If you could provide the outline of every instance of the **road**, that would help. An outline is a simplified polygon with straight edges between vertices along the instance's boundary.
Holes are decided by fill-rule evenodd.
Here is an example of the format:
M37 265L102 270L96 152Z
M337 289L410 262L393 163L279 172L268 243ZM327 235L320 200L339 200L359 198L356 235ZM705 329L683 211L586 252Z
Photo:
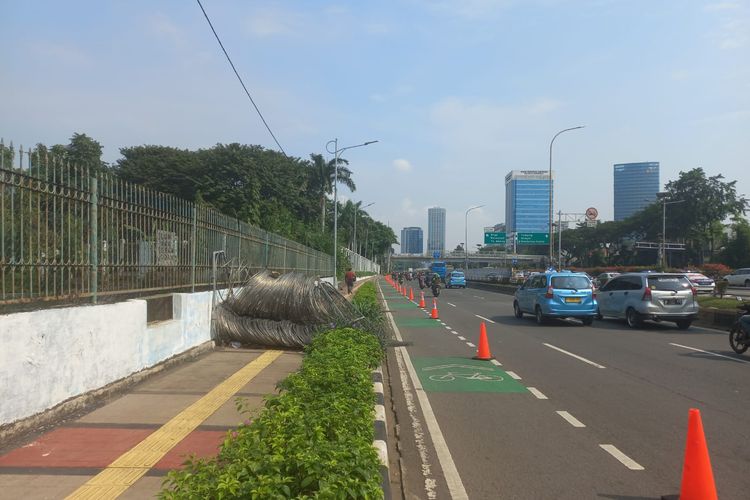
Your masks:
M631 330L615 320L596 321L590 328L573 321L556 321L540 328L531 318L513 318L511 296L480 290L444 290L439 301L440 323L429 321L426 315L382 282L388 305L406 345L388 358L395 417L399 425L402 476L406 498L609 498L618 499L657 498L679 492L689 408L700 408L720 498L746 498L750 487L750 427L746 424L750 411L750 358L732 354L725 333L694 327L683 333L670 324L652 324L641 330ZM477 386L493 384L490 376L474 377L473 385L437 390L426 371L450 363L468 366L476 352L481 317L486 319L489 346L506 381L518 384L522 392L487 392ZM487 374L477 367L469 372Z
M727 293L733 295L743 297L745 298L750 297L750 288L744 287L728 287L727 289Z

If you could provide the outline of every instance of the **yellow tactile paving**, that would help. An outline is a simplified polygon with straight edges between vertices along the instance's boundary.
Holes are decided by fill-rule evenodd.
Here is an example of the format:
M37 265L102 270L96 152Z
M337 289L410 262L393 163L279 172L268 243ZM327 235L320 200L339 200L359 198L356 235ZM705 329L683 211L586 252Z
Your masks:
M281 350L269 350L239 370L200 399L184 410L138 444L112 462L109 466L71 494L66 499L93 499L116 498L131 486L176 445L196 428L245 385L282 354Z

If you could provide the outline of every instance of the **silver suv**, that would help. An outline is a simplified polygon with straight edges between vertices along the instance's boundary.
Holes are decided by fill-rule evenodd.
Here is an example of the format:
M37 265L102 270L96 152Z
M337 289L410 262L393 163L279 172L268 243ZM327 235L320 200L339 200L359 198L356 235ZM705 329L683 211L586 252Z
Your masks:
M684 274L660 273L631 273L618 276L606 283L598 292L599 317L608 316L625 319L631 328L639 328L644 320L667 321L675 322L678 328L684 330L689 328L693 320L697 318L699 309L696 290Z

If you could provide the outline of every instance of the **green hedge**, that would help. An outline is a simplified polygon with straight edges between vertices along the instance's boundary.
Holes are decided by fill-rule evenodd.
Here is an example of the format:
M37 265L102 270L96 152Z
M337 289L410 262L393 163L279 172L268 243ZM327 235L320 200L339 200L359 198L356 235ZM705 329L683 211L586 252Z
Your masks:
M183 470L169 472L161 498L221 499L242 498L274 499L279 498L382 498L379 469L380 464L377 452L372 446L374 435L373 425L375 397L370 372L380 364L384 352L373 334L350 328L342 328L318 334L309 346L300 371L287 377L281 384L281 395L271 398L255 420L228 434L217 458L189 460Z

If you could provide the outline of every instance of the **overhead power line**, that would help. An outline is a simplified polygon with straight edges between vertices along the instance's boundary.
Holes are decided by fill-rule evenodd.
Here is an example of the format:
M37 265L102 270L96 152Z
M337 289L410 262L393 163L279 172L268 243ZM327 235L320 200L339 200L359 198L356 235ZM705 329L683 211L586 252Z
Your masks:
M200 0L196 0L214 35L231 67L242 86L246 94L262 121L268 131L283 154L287 156L283 148L279 142L254 101L242 79L216 31Z

